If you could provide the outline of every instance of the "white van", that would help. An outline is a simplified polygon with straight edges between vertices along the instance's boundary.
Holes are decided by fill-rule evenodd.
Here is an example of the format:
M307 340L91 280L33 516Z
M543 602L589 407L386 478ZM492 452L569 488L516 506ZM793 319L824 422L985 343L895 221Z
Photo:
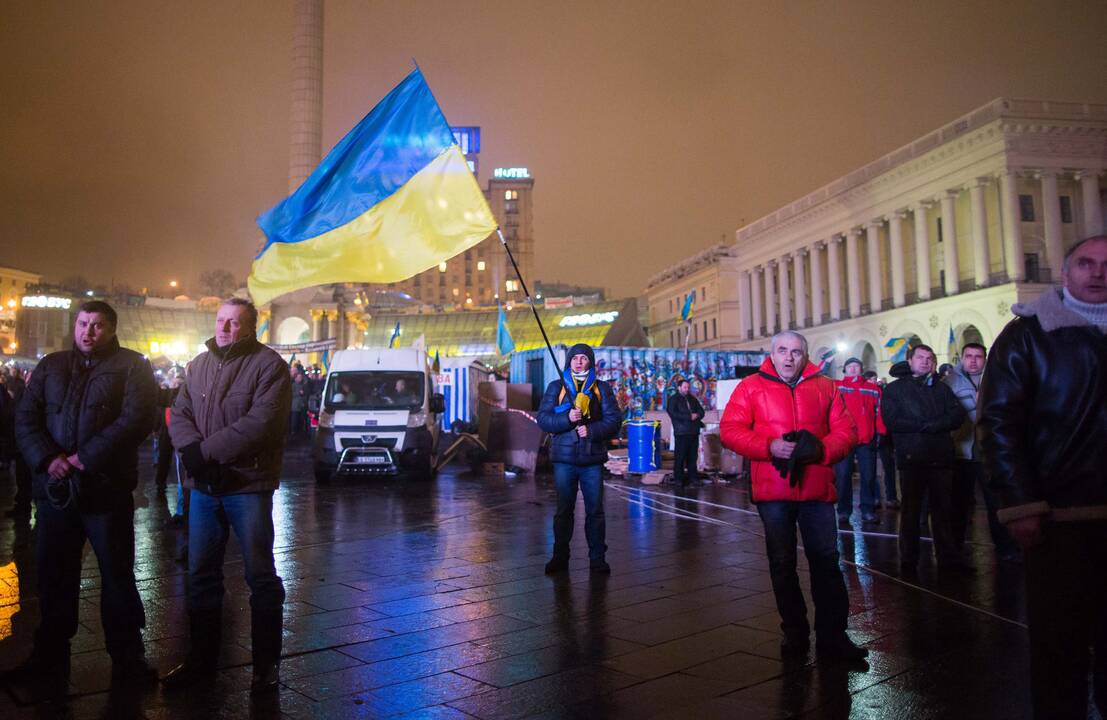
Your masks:
M314 472L317 481L326 482L336 474L407 474L427 479L433 475L435 450L438 434L437 414L443 412L443 396L435 392L423 349L345 349L334 353L322 395L318 426L313 445Z

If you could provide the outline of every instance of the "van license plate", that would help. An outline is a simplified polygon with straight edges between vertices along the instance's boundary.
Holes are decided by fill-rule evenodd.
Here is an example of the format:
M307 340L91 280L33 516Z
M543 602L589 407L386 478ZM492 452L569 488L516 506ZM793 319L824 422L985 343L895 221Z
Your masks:
M380 455L362 455L355 457L355 462L359 464L383 464L387 462L387 458Z

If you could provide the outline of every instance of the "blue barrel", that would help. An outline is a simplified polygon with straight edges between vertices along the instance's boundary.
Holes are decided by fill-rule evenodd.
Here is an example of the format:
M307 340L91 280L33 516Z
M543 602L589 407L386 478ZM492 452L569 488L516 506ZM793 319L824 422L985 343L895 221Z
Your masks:
M628 440L628 472L642 474L657 470L661 467L661 422L652 420L632 420L627 422Z

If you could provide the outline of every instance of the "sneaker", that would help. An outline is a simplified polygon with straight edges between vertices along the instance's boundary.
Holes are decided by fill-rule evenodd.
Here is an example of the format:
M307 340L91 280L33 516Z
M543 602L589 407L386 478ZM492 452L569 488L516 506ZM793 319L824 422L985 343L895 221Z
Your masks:
M818 637L816 641L816 653L821 656L848 661L858 661L863 660L869 655L869 650L855 644L845 632L841 632L828 636Z
M598 574L610 575L611 569L607 562L604 560L592 560L590 563L590 572Z
M568 558L553 557L550 561L546 563L544 571L546 575L551 575L561 573L568 570Z

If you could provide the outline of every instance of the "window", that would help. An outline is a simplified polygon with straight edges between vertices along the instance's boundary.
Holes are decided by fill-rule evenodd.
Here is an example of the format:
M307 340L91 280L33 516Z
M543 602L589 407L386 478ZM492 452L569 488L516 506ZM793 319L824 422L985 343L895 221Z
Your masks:
M708 325L707 320L703 320L703 334L704 338L702 338L706 341L708 339L707 326Z
M712 339L717 338L717 323L716 318L712 318L711 322L712 326Z
M1063 194L1060 198L1060 210L1062 222L1066 224L1072 224L1072 206L1071 197Z
M438 268L439 272L444 274L447 270L447 263L444 261L439 263Z
M673 301L670 297L668 305L669 305L668 313L669 311L670 315L673 311Z
M506 200L505 203L505 214L518 214L518 208L517 201L513 200Z
M477 263L477 270L479 271L483 271L486 269L486 265L485 261L481 260L480 259Z
M675 347L674 338L674 334L672 330L670 330L669 333L670 345L671 347Z
M517 281L509 279L505 281L505 290L508 292L514 292L519 290L519 285Z
M943 227L942 218L938 217L937 220L937 242L942 244L943 240Z
M1028 194L1019 194L1020 221L1025 222L1035 222L1035 214L1033 196Z
M1024 269L1026 281L1035 283L1040 281L1039 274L1040 276L1039 258L1037 254L1024 254Z
M458 297L460 293L459 288L455 287L452 291L452 294L454 297Z
M505 190L504 196L505 200L518 200L518 190Z
M693 323L692 328L692 343L699 343L698 334L698 328Z
M706 301L706 287L701 287L700 299L702 303Z

